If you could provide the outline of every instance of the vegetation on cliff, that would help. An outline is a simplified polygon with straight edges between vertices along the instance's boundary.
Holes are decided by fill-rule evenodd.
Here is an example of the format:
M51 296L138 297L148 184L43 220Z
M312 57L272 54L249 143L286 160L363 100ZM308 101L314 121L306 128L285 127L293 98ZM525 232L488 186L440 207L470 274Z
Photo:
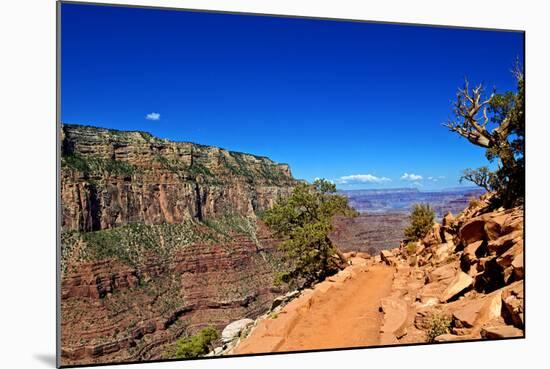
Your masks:
M493 93L489 96L484 96L484 88L482 83L471 90L467 81L462 89L459 89L453 111L456 118L444 124L447 128L465 138L473 144L486 149L486 158L491 162L497 161L497 168L494 172L486 166L476 169L466 169L462 178L478 185L490 192L495 192L495 205L502 205L506 207L511 207L522 203L524 198L525 186L524 139L525 133L525 117L524 113L525 105L525 84L523 70L516 64L513 72L517 85L517 92L508 91L502 94Z
M195 358L208 353L211 348L212 342L219 338L218 332L212 326L204 328L196 334L189 337L179 339L174 346L173 351L167 354L170 358L179 359L184 359Z
M356 211L349 206L347 197L337 195L335 185L325 180L317 180L312 184L300 183L294 190L290 197L280 200L264 214L263 218L266 223L277 235L286 238L279 247L285 253L290 265L289 271L282 273L279 277L280 281L287 283L296 282L300 279L304 280L306 285L322 279L336 270L338 266L331 257L336 254L341 255L337 248L330 240L329 234L332 230L332 217L338 214L349 216L357 215Z

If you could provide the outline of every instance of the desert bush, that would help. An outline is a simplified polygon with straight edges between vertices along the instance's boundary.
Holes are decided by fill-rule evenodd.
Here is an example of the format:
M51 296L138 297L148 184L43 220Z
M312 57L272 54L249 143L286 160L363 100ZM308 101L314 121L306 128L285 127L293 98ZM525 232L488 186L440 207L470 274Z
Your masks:
M435 212L429 204L414 204L410 216L410 225L404 231L405 237L409 242L413 242L423 238L432 227L434 223L435 216Z
M450 331L451 320L447 316L439 314L434 314L431 319L429 325L427 332L427 342L435 342L435 338L440 335L449 333Z
M193 336L183 338L178 340L173 351L170 356L177 359L184 359L195 358L208 353L211 348L212 342L219 338L217 331L212 327L206 327Z
M412 255L416 252L416 248L417 246L416 242L412 241L411 241L407 243L405 247L408 255Z

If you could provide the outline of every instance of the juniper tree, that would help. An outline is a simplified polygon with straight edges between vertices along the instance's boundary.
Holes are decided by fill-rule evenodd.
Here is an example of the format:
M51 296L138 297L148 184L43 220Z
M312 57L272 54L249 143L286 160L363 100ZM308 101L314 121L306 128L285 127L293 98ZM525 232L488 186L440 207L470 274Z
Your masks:
M282 282L290 283L302 279L306 285L322 279L334 271L338 267L331 260L334 255L338 256L342 262L346 259L329 238L332 227L331 219L338 214L348 216L353 216L357 215L356 211L349 206L347 198L337 194L335 185L325 180L316 180L313 184L299 183L288 198L281 199L270 209L264 214L263 218L266 223L275 233L285 239L279 247L284 253L291 269L280 276Z
M471 89L467 80L463 88L458 90L453 110L455 118L444 124L447 128L465 138L472 144L486 149L486 158L491 162L497 161L497 170L491 171L487 166L476 169L466 169L461 179L470 181L490 191L495 191L497 204L509 207L523 202L525 188L524 175L525 171L524 156L525 119L524 112L525 102L524 98L525 88L524 74L517 62L513 72L517 86L517 90L498 94L494 91L488 97L484 92L484 86L481 84Z

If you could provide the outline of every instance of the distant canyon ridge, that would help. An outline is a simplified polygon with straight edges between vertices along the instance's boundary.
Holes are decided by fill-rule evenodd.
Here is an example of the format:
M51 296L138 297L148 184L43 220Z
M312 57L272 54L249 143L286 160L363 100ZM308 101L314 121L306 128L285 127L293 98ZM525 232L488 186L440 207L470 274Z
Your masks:
M433 191L420 191L416 188L376 189L360 190L344 190L339 192L348 198L351 206L355 208L360 214L357 218L336 217L334 224L335 229L331 236L332 241L336 243L343 251L362 251L377 254L380 250L398 247L400 242L404 238L403 231L409 223L409 214L412 205L416 203L429 203L436 213L436 220L440 221L447 212L457 214L467 207L472 198L479 198L485 191L475 187L464 187Z

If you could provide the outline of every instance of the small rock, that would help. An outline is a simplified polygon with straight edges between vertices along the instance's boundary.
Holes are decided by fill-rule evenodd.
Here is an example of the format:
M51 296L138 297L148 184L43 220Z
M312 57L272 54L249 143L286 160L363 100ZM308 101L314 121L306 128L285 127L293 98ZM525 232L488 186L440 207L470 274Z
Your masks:
M467 274L461 271L459 271L455 277L451 282L447 288L445 289L440 297L441 302L446 302L454 297L458 295L473 284L474 279Z
M224 343L230 342L238 338L243 330L247 328L255 322L251 319L246 318L232 322L223 329L221 338Z
M507 325L503 325L501 326L497 326L485 327L481 329L481 337L484 339L499 339L513 337L520 337L524 336L524 331L513 326Z
M465 335L459 336L451 334L445 334L435 337L435 342L445 342L460 341L472 339L472 337Z

